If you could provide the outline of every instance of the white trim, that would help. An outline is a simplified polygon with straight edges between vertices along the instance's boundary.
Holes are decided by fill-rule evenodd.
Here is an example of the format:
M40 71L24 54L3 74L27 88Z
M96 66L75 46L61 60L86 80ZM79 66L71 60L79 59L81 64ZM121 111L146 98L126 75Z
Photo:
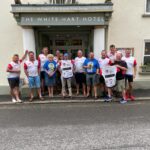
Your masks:
M150 39L144 39L143 50L143 58L142 63L144 66L144 57L150 57L150 55L145 55L145 46L146 42L149 42L150 44Z

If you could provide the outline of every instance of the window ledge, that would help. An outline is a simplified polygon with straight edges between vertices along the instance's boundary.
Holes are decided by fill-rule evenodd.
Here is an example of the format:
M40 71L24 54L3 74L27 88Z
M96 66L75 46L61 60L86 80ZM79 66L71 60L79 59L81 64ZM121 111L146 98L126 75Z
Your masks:
M144 72L140 71L139 74L142 75L150 75L150 72Z
M146 13L141 16L143 17L150 17L150 13Z

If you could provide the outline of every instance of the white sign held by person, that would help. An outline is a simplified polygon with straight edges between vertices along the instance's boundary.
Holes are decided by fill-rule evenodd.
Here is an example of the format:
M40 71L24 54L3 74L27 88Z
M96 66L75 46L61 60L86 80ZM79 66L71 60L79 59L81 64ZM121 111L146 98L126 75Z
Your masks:
M66 61L63 60L61 65L62 75L63 78L71 78L73 75L73 66L70 60L66 60Z
M102 70L102 74L105 80L105 83L107 87L112 87L116 85L116 78L117 68L114 66L107 66L109 67L104 67Z

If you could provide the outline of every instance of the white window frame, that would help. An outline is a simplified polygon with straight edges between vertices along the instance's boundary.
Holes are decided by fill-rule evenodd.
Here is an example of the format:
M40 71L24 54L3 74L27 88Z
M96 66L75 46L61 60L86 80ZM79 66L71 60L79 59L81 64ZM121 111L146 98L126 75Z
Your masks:
M149 0L145 0L145 14L149 14L150 16L150 12L147 12L147 1Z
M148 56L149 58L150 56L150 55L145 55L145 46L148 41L150 44L150 39L146 39L144 40L144 44L143 57L143 66L144 64L144 57Z

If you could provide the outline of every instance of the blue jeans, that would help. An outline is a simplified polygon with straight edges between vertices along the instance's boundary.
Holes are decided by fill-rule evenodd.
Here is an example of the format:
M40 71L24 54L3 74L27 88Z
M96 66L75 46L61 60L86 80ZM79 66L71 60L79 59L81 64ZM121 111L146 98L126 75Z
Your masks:
M29 84L29 88L32 88L30 89L35 88L40 88L41 84L40 86L40 76L36 76L34 77L28 77Z

